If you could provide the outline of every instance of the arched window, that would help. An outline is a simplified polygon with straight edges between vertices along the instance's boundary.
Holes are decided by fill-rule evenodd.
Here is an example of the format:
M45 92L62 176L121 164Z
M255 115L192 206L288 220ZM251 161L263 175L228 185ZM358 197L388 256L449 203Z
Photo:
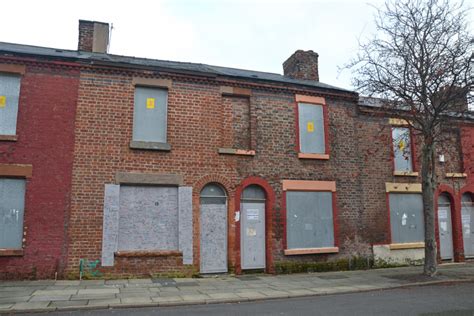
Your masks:
M439 195L438 202L438 206L450 206L451 202L449 196L445 193L441 193L443 194Z
M266 198L265 197L265 193L263 189L260 186L256 185L250 185L244 189L241 200L246 202L250 201L255 202L264 202Z
M207 185L202 189L200 196L201 202L201 204L226 204L227 197L225 191L217 184L212 183Z

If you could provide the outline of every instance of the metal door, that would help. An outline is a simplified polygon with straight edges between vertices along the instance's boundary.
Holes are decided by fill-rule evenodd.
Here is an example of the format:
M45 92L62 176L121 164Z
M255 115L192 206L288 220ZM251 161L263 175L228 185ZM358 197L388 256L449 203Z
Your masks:
M451 206L449 198L444 195L440 195L438 202L438 225L439 229L440 251L440 255L443 260L449 259L453 259L453 242L452 235L451 212Z
M265 268L265 195L262 189L257 186L249 186L244 191L242 195L241 212L241 265L242 269L261 269Z
M222 273L227 272L227 199L224 190L215 184L209 184L201 191L200 206L201 213L200 218L200 273Z
M464 248L464 253L465 257L470 257L470 258L474 257L474 205L471 193L465 193L462 197L462 225Z

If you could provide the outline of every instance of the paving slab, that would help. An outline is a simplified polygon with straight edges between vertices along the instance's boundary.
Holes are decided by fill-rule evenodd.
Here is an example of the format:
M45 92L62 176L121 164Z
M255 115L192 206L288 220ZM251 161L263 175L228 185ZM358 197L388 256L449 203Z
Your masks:
M57 281L53 280L35 280L33 281L27 281L27 285L30 286L42 286L55 285L53 284Z
M129 280L127 279L118 279L116 280L108 280L104 281L105 285L119 285L128 284L129 282Z
M26 302L32 297L30 296L20 296L18 297L10 297L0 298L0 304L4 304L20 302Z
M38 290L34 291L32 295L35 296L56 296L73 295L77 294L77 293L82 290L73 289L69 289L71 290Z
M81 295L90 294L117 294L120 292L119 289L115 288L103 288L101 289L80 289L77 294Z
M13 303L8 303L10 304L0 304L0 312L3 311L5 311L10 310L10 309L13 305Z
M180 296L183 300L184 301L204 301L211 298L207 295L201 294L197 294L195 295L180 295Z
M0 292L0 299L3 298L14 297L29 296L35 291L33 290L24 290L22 291L10 291Z
M103 285L105 284L105 280L81 280L80 283L80 285L88 286L91 285Z
M175 297L152 297L152 301L155 302L163 304L170 303L184 302L182 301L184 300L180 297L173 296Z
M29 311L46 310L53 310L56 308L47 306L51 303L49 301L47 302L20 302L15 304L10 308L13 310Z
M121 303L130 304L135 304L148 303L152 302L151 297L123 297L125 298L120 298Z
M213 294L209 294L208 296L212 299L220 299L218 300L227 299L232 299L237 297L237 299L242 298L235 295L237 294L233 293L215 293Z
M129 284L152 284L152 280L150 279L131 279L130 281L129 279Z
M309 289L299 289L295 290L290 290L288 291L291 298L292 297L305 296L314 295L315 293L315 292Z
M51 296L47 296L35 295L28 301L30 302L34 302L53 301L69 301L71 296L72 295L68 295L60 296L62 295Z
M284 291L259 291L259 292L268 297L275 298L287 298L289 297L289 293Z
M259 299L268 298L267 296L259 292L253 291L255 292L248 291L246 292L244 292L236 293L237 296L241 298L254 299Z
M85 300L104 299L114 299L116 298L116 294L86 294L84 295L75 295L71 296L70 300Z
M76 280L57 280L55 283L55 285L59 285L72 286L79 286L81 282L82 281Z
M12 286L2 286L1 282L0 285L0 295L2 292L6 292L25 291L31 291L40 290L45 288L45 286L38 286L40 287L34 286L20 286L16 287Z
M116 297L119 298L136 298L138 299L143 297L147 297L156 296L156 294L154 293L149 292L143 293L138 293L132 292L134 293L124 293L116 294Z
M59 309L70 308L76 308L85 306L88 302L88 300L78 300L76 301L52 301L50 306L53 307L55 307Z
M105 299L89 300L87 305L92 306L103 307L107 307L113 305L118 305L121 303L120 299L116 298L114 299Z

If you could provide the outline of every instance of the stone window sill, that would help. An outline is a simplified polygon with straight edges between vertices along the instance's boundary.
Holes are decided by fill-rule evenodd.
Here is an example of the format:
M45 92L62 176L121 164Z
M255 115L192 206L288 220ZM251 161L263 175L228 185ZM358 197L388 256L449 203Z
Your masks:
M322 248L305 248L285 249L283 254L288 255L294 255L315 254L336 253L340 252L338 247L326 247Z
M133 149L153 150L156 151L171 151L171 145L168 143L157 142L141 141L131 141L129 146Z
M298 153L298 158L303 159L310 159L325 160L329 160L329 155L327 154L306 153L305 153Z
M420 174L418 172L404 171L394 171L394 176L405 176L412 177L416 177Z
M389 245L390 249L393 250L412 249L424 248L425 247L425 243L423 242L414 242L410 243L393 243Z
M158 250L156 251L121 251L115 252L115 256L118 257L158 257L177 256L182 256L182 252L180 251L169 250L164 250L162 251Z
M17 140L17 135L0 135L0 141L7 141L16 142Z
M467 174L465 173L446 173L445 177L448 178L466 178L467 176Z
M218 151L219 154L238 155L247 156L255 156L255 150L233 149L235 148L219 148Z
M23 249L0 249L0 257L20 256L23 256L24 254L24 253Z

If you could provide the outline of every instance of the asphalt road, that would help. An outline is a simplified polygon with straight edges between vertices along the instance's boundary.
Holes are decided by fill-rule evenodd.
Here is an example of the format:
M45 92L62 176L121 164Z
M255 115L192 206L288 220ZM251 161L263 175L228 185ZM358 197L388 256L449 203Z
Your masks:
M348 294L333 295L299 298L240 303L224 304L199 305L193 306L122 309L94 310L69 312L59 312L36 314L23 314L27 315L56 316L62 315L75 316L83 315L88 316L114 316L135 315L139 316L152 315L168 316L177 315L285 315L406 315L435 315L474 316L474 283L461 283L448 285L424 286L400 289Z

